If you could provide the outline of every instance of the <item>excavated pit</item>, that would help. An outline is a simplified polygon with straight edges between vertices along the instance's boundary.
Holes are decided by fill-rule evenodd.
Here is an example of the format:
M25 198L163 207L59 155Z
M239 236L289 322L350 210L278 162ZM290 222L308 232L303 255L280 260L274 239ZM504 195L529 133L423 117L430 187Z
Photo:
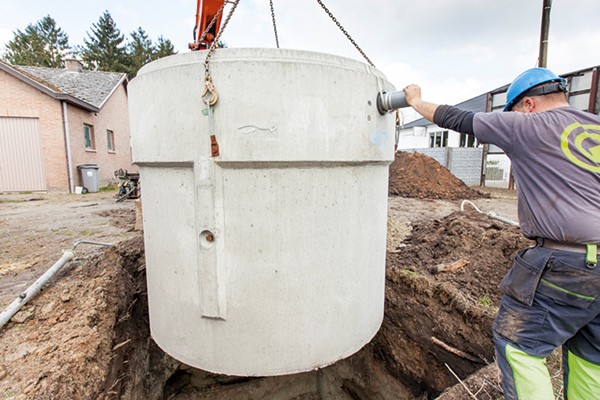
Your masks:
M209 373L183 365L166 354L154 343L149 334L143 241L141 236L123 242L86 262L73 262L50 286L19 313L0 334L0 394L15 399L207 399L279 399L283 400L338 399L442 399L449 400L470 398L463 384L481 399L498 399L501 394L493 358L491 326L500 296L497 287L516 250L531 244L520 235L519 229L474 212L455 212L439 218L408 223L409 229L401 232L388 245L385 315L381 329L370 343L350 358L318 371L279 377L257 378L232 377ZM431 273L434 267L466 259L467 264L453 272Z

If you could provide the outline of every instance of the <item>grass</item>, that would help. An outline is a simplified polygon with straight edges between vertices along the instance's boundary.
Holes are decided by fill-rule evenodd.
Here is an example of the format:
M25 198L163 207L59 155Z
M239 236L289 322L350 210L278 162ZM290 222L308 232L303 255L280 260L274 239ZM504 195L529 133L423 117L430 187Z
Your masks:
M97 232L97 230L94 230L87 229L79 231L79 236L90 236Z
M493 303L491 299L486 295L484 295L478 299L478 304L483 307L489 308L492 307Z
M415 272L411 270L407 269L403 269L402 272L403 273L410 276L416 276L419 275Z
M113 183L110 184L105 186L103 186L99 187L99 192L103 192L116 191L117 189L117 185Z
M19 203L27 201L28 200L22 199L0 199L0 203Z
M562 348L558 347L546 360L546 365L549 371L553 387L554 393L556 398L562 399L564 389L562 361Z

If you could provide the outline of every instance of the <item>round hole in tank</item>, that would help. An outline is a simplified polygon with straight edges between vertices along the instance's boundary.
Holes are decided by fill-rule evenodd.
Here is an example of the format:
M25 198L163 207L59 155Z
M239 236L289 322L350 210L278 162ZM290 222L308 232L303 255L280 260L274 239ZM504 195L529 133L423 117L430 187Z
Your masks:
M367 103L369 107L370 105L371 107L372 103L369 99Z
M215 236L212 232L208 230L205 230L200 233L200 242L203 247L208 248L212 247L214 244L215 240Z

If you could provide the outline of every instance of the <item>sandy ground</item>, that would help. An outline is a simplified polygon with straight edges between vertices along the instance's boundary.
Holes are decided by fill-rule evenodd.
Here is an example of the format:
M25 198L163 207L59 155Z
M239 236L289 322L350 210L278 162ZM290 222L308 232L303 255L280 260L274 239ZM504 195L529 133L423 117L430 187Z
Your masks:
M0 307L4 308L60 258L65 249L70 249L76 241L83 240L113 243L133 237L135 233L130 231L134 205L132 200L119 203L115 202L114 191L82 195L49 193L13 194L0 194ZM76 248L77 259L84 260L97 253L104 250L98 246L81 245Z

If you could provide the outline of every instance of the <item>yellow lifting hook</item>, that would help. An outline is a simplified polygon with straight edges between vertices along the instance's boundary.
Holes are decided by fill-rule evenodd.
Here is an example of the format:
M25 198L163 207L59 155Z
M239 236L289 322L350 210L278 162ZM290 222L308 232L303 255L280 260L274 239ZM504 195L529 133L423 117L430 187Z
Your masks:
M214 86L210 80L206 80L205 83L204 89L201 97L203 98L208 97L207 95L209 92L212 97L211 97L204 100L205 102L208 106L212 106L216 103L218 99L218 95Z

